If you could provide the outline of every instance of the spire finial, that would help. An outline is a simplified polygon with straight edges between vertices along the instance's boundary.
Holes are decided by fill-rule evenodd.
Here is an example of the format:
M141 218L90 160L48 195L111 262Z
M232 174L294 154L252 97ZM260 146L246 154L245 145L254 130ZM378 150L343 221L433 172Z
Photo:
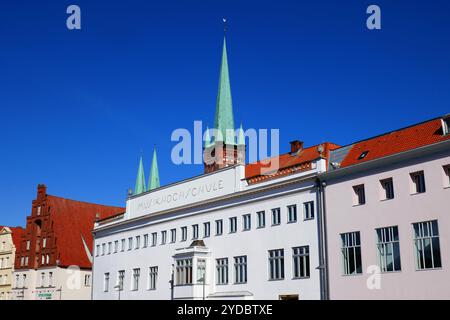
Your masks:
M224 34L225 34L227 29L227 25L226 22L227 22L226 18L222 18L224 26Z

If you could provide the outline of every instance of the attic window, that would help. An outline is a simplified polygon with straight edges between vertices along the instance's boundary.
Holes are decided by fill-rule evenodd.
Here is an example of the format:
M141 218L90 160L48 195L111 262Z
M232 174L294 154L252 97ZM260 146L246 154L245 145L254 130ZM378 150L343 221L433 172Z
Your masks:
M369 151L365 151L363 152L362 152L358 158L358 160L364 159L367 155Z
M443 135L448 135L450 132L450 116L449 116L442 118L442 123Z

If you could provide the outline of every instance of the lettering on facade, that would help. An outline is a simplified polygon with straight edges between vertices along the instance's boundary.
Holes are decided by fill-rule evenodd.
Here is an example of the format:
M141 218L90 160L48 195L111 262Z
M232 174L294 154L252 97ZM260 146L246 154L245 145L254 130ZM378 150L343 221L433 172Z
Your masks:
M149 210L162 205L181 202L184 200L187 201L191 201L204 195L212 194L220 191L224 189L224 181L221 179L216 181L208 183L204 183L197 186L189 187L182 190L176 191L152 198L144 200L138 203L137 208L140 211L145 210Z

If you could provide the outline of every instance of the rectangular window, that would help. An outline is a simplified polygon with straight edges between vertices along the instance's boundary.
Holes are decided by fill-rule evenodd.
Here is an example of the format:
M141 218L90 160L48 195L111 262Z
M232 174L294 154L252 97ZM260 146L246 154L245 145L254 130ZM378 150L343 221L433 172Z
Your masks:
M25 266L28 266L28 260L29 262L28 257L29 256L26 256L25 259Z
M265 211L261 211L257 212L258 228L264 228L265 226Z
M450 165L445 165L447 166L443 166L444 172L444 187L450 187Z
M302 278L308 278L310 275L310 265L309 246L303 246L299 247L294 247L293 250L293 276L295 279Z
M314 219L315 214L314 209L314 201L308 201L310 202L305 202L303 206L304 212L304 220L309 220Z
M88 287L90 286L90 282L91 276L89 275L85 275L84 281L84 285L87 287Z
M272 212L272 225L280 225L281 221L281 212L280 208L276 208L271 210Z
M117 253L119 248L119 241L117 240L115 241L114 242L114 253Z
M157 244L157 233L155 232L153 233L152 234L152 246L156 246Z
M128 239L128 250L132 250L133 246L133 239L134 238L130 237Z
M219 258L221 259L216 259L216 284L221 285L222 285L228 284L228 258Z
M49 272L49 287L52 287L53 285L53 272Z
M112 252L112 242L108 242L108 254L111 254Z
M125 239L121 239L121 252L125 251L126 241Z
M296 222L297 220L297 206L295 205L289 205L288 207L287 205L288 215L288 222L291 223Z
M104 292L108 292L109 290L109 283L110 275L109 273L105 273L104 276L104 283L103 290Z
M47 240L47 238L43 238L42 247L45 248L46 248Z
M216 225L216 235L222 235L223 233L223 220L220 219L215 221Z
M393 227L388 227L376 229L377 241L377 249L379 264L381 272L386 272L401 271L400 251L399 242L398 226L391 226Z
M133 291L137 291L139 288L140 268L136 268L134 269L133 270L133 274L132 289Z
M382 190L382 195L381 199L384 200L394 199L394 192L393 179L391 178L389 178L387 179L380 180L380 182Z
M228 232L233 233L237 232L237 217L232 217L230 218L229 219L230 227L230 231Z
M99 256L100 254L100 245L96 245L96 256Z
M204 225L204 238L210 237L210 222L205 222Z
M104 242L102 245L102 255L105 255L106 253L106 245Z
M197 274L196 283L198 284L202 284L206 282L206 260L204 259L197 259Z
M143 248L147 248L148 247L149 239L148 234L146 234L145 233L144 238Z
M41 274L40 283L40 287L44 287L45 285L45 274L43 271Z
M45 256L43 255L41 255L41 264L44 265L45 263Z
M417 171L419 172L410 173L411 181L412 181L411 192L413 194L419 193L423 193L426 191L425 182L424 171Z
M167 231L161 231L161 245L162 245L166 244L167 238Z
M251 216L250 214L247 214L243 215L243 230L246 231L250 230L251 228Z
M176 229L171 229L171 243L175 243L176 241Z
M416 258L416 266L418 270L430 269L437 268L441 268L440 244L439 239L438 220L429 221L416 223L413 224L414 236L414 243Z
M198 224L194 224L193 226L192 224L192 238L193 240L198 239L199 235Z
M269 280L280 280L284 279L284 250L282 249L278 249L276 250L269 250Z
M239 284L246 283L247 281L247 256L238 256L234 258L235 279L235 284Z
M182 235L182 237L181 241L186 241L187 239L187 227L182 227L181 229Z
M364 184L360 184L362 185L353 186L354 194L354 205L364 205L366 201L365 200L365 193Z
M136 236L136 240L135 249L139 249L140 247L140 236Z
M118 270L118 274L117 283L118 289L119 291L123 291L123 287L125 275L125 271L124 270L120 270L119 272Z
M30 250L30 241L29 239L26 243L26 250Z
M158 267L156 266L149 268L149 277L148 290L156 290L157 279L158 273Z
M341 249L343 266L343 275L353 275L362 273L361 249L360 240L360 232L351 232L349 233L345 233L341 235L342 248Z
M180 260L177 260L176 265L176 281L177 285L185 285L192 284L192 259L184 259Z

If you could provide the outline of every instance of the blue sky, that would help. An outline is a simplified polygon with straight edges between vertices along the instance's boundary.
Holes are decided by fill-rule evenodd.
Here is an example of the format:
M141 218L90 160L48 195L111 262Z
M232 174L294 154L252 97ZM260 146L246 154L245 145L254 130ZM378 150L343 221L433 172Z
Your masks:
M3 2L0 18L0 198L2 205L0 225L24 225L39 183L47 183L48 193L74 199L114 205L124 205L126 190L134 185L139 157L142 149L147 175L149 171L153 145L157 145L161 183L166 184L202 173L202 165L177 166L171 163L170 152L175 143L170 141L171 132L178 127L192 130L194 119L213 124L223 34L222 17L228 18L227 44L235 120L246 128L280 128L281 152L288 151L288 140L302 139L306 146L331 141L342 145L450 112L450 23L448 17L450 2L446 0L422 1L386 1L332 0L312 1L286 0L268 1L216 0L40 1L23 0ZM66 7L71 4L80 5L82 14L82 30L70 31L66 28ZM366 8L371 4L380 5L382 14L382 30L370 31L366 28Z

